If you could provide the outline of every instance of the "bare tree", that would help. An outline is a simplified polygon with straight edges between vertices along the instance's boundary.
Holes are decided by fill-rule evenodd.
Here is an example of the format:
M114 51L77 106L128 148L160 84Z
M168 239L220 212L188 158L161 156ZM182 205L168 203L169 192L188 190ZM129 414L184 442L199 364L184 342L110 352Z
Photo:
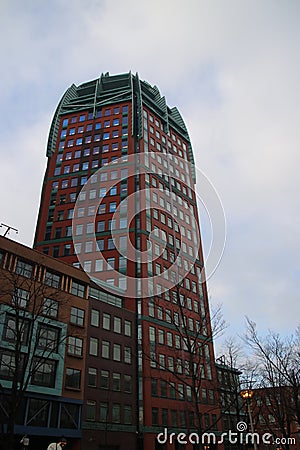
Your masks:
M299 333L299 327L294 335L283 337L276 333L270 331L264 339L258 335L256 324L247 317L247 329L245 340L248 345L252 350L254 356L258 362L259 386L262 389L263 397L267 397L263 408L260 409L260 416L267 415L265 419L266 425L273 429L277 428L283 437L289 438L293 432L293 428L295 424L300 425L300 380ZM289 449L289 444L286 444L284 448ZM271 422L267 419L272 418Z
M0 377L2 381L0 406L3 432L5 423L7 428L6 437L6 444L9 448L13 448L14 442L14 432L19 409L29 387L40 384L42 374L46 375L48 386L51 386L52 380L56 365L63 357L65 350L65 343L67 336L67 330L55 324L57 313L58 303L62 304L68 302L68 295L61 293L50 278L41 281L42 267L37 265L33 267L35 272L31 272L30 266L20 264L13 273L2 269L0 275L0 327L2 327L2 344L0 350Z
M145 357L150 360L150 365L155 370L160 369L160 380L166 381L170 388L175 389L179 398L185 398L186 411L196 417L195 423L190 423L189 428L197 430L199 435L215 427L221 415L217 414L214 424L203 424L203 410L219 412L219 406L218 398L208 395L205 407L201 398L202 387L209 386L210 392L217 393L216 381L213 377L212 368L214 364L212 350L212 340L221 335L227 326L224 320L220 306L216 307L210 315L207 307L202 307L197 314L193 314L187 303L187 298L181 291L178 285L171 309L164 308L166 320L170 325L173 332L171 342L166 342L158 336L158 343L154 336L149 348L144 350ZM171 347L168 352L172 362L168 364L157 355L162 348ZM159 298L150 300L150 308L162 308ZM173 379L177 380L177 388L174 387ZM202 448L201 441L198 448Z
M222 414L226 413L226 415L229 419L228 425L230 429L234 429L236 422L240 420L243 406L240 398L241 383L240 376L246 364L242 360L242 347L233 336L226 339L222 348L222 355L217 358L217 362L220 366L218 373L218 386L220 394L220 402Z
M217 358L218 385L220 393L220 398L221 412L223 420L223 431L227 432L230 430L240 433L237 427L238 422L247 420L247 406L241 396L242 391L245 389L253 388L255 384L257 376L257 366L252 359L246 358L240 341L235 337L228 337L225 341L222 347L223 354ZM227 441L226 448L236 448L237 444L233 444Z

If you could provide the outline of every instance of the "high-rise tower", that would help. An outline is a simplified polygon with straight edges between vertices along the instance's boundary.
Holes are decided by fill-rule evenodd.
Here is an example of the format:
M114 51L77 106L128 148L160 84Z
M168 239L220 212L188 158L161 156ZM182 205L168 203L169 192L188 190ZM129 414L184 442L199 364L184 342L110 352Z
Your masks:
M123 299L124 308L135 314L137 409L136 420L125 420L125 413L115 422L112 411L109 415L112 429L108 427L97 413L94 420L100 430L126 430L136 433L138 447L150 450L155 449L155 436L167 426L170 432L218 429L219 408L215 387L215 369L212 336L203 263L196 198L194 190L195 174L192 148L185 124L177 108L168 107L158 88L140 80L137 74L128 73L115 76L103 75L98 79L77 86L73 85L66 91L55 112L50 131L47 148L48 163L44 181L34 245L36 249L84 269L102 290ZM107 344L103 315L98 338ZM85 427L89 429L89 423L84 416ZM98 361L100 371L102 353Z

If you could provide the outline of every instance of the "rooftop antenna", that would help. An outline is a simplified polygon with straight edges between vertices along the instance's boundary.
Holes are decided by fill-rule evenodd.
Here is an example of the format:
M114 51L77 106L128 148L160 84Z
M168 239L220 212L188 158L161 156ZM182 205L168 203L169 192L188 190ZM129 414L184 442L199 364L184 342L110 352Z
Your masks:
M15 228L11 226L7 225L3 223L1 223L0 227L6 227L5 234L4 232L3 237L6 237L9 233L11 230L15 231L16 234L18 234L18 229Z

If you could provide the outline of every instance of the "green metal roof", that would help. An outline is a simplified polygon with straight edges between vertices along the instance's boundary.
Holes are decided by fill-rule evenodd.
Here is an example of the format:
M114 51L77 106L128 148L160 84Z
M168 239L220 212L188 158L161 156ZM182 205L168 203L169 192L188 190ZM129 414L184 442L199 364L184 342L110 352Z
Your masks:
M51 157L55 150L59 127L60 119L62 115L89 109L95 117L97 109L107 105L113 104L124 101L131 101L137 107L132 110L137 112L132 123L132 134L141 140L143 131L143 122L142 105L144 104L160 117L165 132L168 132L170 126L185 139L188 141L188 150L191 163L194 164L194 160L192 148L186 126L181 115L176 107L171 108L167 106L165 97L161 95L157 86L151 86L147 81L140 81L138 74L133 75L132 72L116 75L103 74L97 79L81 84L77 86L73 84L67 89L59 103L54 115L50 129L47 150L47 156Z

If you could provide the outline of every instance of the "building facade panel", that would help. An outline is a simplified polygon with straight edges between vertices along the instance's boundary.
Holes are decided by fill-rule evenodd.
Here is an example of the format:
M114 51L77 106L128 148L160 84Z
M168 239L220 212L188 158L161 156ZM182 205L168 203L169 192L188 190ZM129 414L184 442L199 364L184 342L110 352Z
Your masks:
M79 448L82 434L81 426L84 386L86 336L88 308L87 291L89 278L81 271L6 238L0 237L0 333L1 337L0 354L1 410L1 429L8 434L22 435L29 434L32 445L48 445L54 437L65 436L69 439L71 449ZM76 311L81 311L82 323L76 323L72 320ZM77 347L74 346L72 340L77 340Z
M148 450L156 448L155 436L165 425L178 432L185 429L216 430L220 426L215 417L221 416L218 401L211 326L196 199L194 185L196 181L192 148L187 129L177 108L169 108L156 86L152 86L135 75L129 73L113 76L106 74L96 80L69 88L63 97L54 116L47 147L48 164L45 176L34 245L36 249L77 267L82 266L94 281L98 279L99 289L121 298L124 316L130 312L134 315L135 331L132 339L135 350L132 361L132 375L135 379L136 406L130 410L136 418L132 420L137 445ZM123 397L113 393L109 397L107 429L130 434L129 425L122 423L121 416L130 413L129 403L115 403L114 398ZM105 401L101 389L96 399L91 399L93 389L85 383L85 428L92 429L105 409ZM95 330L88 325L89 344L99 350L105 338L101 336L103 329ZM114 372L116 361L107 362L101 360L91 368L120 374L121 380L125 371ZM126 345L114 340L116 336L107 331L108 352L115 345ZM99 315L110 314L104 302ZM99 433L103 438L103 424L98 425ZM99 412L98 401L103 404L103 412ZM92 361L95 355L87 355L87 361ZM95 409L95 419L86 420L92 414ZM121 417L117 425L114 417ZM90 300L90 312L94 304Z

